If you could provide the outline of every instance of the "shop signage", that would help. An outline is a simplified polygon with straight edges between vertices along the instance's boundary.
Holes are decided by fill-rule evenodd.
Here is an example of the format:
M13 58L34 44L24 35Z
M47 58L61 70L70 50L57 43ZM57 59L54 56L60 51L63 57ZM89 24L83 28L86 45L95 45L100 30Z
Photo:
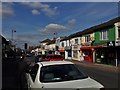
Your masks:
M83 46L91 46L91 43L89 42L90 43L85 43L81 45Z
M112 42L107 42L107 46L115 46L115 41L110 41Z
M72 45L72 50L80 50L80 46L78 45L74 45L73 47Z
M71 46L67 46L63 49L67 50L71 50Z

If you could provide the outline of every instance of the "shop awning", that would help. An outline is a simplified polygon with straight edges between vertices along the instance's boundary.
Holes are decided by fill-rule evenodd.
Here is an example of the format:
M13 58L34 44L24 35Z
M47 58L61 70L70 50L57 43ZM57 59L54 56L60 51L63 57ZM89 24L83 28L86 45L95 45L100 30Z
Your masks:
M90 50L94 49L94 47L81 47L80 50Z
M59 52L65 52L65 50L59 50Z
M90 47L81 47L80 50L92 50L100 48L103 48L103 46L92 46Z

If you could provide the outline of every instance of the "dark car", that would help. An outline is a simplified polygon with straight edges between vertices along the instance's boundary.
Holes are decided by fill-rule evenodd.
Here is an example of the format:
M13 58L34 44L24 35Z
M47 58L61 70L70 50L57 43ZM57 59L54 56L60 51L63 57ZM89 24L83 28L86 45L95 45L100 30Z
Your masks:
M45 61L57 61L64 60L64 58L60 55L54 54L50 54L46 56L48 57L45 58Z
M44 61L44 60L46 57L45 53L44 55L40 55L36 56L36 58L35 62L37 62Z
M26 57L32 57L34 55L32 53L28 53L27 52Z

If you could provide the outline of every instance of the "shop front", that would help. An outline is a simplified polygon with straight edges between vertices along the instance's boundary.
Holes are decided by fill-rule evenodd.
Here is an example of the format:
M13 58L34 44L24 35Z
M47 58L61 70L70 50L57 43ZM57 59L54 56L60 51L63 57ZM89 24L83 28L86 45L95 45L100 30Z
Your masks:
M80 45L73 45L72 48L72 59L80 61Z
M116 58L117 54L116 51L117 53L117 49L115 45L115 41L109 41L111 42L107 42L107 47L104 48L105 52L105 59L104 57L105 61L105 64L112 65L116 66L116 62L117 56Z
M48 54L55 54L55 49L49 49L48 52Z
M60 55L64 58L65 58L65 50L61 49L63 50L59 50Z
M111 65L117 66L118 65L120 60L120 55L119 57L120 53L120 47L118 44L116 47L115 42L116 41L110 41L112 42L107 42L106 46L96 46L99 48L95 48L95 62L97 63Z
M120 40L119 40L115 42L116 54L116 66L120 65Z
M93 49L95 49L95 63L97 63L102 64L100 63L105 63L105 58L104 60L105 55L105 51L103 47L104 46L95 46L97 47Z
M72 55L71 46L67 46L63 49L65 49L65 59L71 59Z
M80 49L84 55L84 60L89 62L93 62L94 60L94 47L90 46L85 46L87 47L81 47Z

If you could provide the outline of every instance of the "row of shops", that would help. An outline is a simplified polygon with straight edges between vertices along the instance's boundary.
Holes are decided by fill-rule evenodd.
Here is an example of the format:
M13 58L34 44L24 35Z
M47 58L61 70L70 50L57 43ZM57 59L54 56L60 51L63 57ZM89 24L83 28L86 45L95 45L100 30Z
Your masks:
M112 46L109 46L111 42L107 42L109 43L104 45L98 46L85 46L87 47L78 45L71 46L67 46L63 49L65 50L60 50L63 52L59 53L64 56L65 59L71 59L81 61L80 59L81 53L83 56L85 61L87 61L93 63L105 64L117 66L119 63L120 65L120 42L116 43L116 46L114 42Z
M51 50L51 47L54 47L54 54L56 51L60 54L66 59L71 59L81 61L83 61L83 58L86 61L93 63L96 63L105 64L117 66L119 63L120 65L120 17L116 17L118 18L115 18L99 25L94 26L86 29L82 31L69 35L69 36L62 39L58 38L60 39L54 39L52 44L52 41L51 41L45 45L49 45L47 47L48 50ZM58 45L58 48L56 49L55 45ZM59 40L59 43L55 41Z
M79 45L65 46L67 47L58 50L57 53L62 54L60 55L66 59L70 59L71 61L71 59L79 61L82 61L80 57L81 55L83 56L85 61L93 63L105 64L117 66L119 63L120 65L120 42L119 42L111 41L113 42L108 42L105 44L97 46L93 46L89 45L85 46ZM43 50L39 53L42 54L55 54L56 52L55 48L54 50Z

